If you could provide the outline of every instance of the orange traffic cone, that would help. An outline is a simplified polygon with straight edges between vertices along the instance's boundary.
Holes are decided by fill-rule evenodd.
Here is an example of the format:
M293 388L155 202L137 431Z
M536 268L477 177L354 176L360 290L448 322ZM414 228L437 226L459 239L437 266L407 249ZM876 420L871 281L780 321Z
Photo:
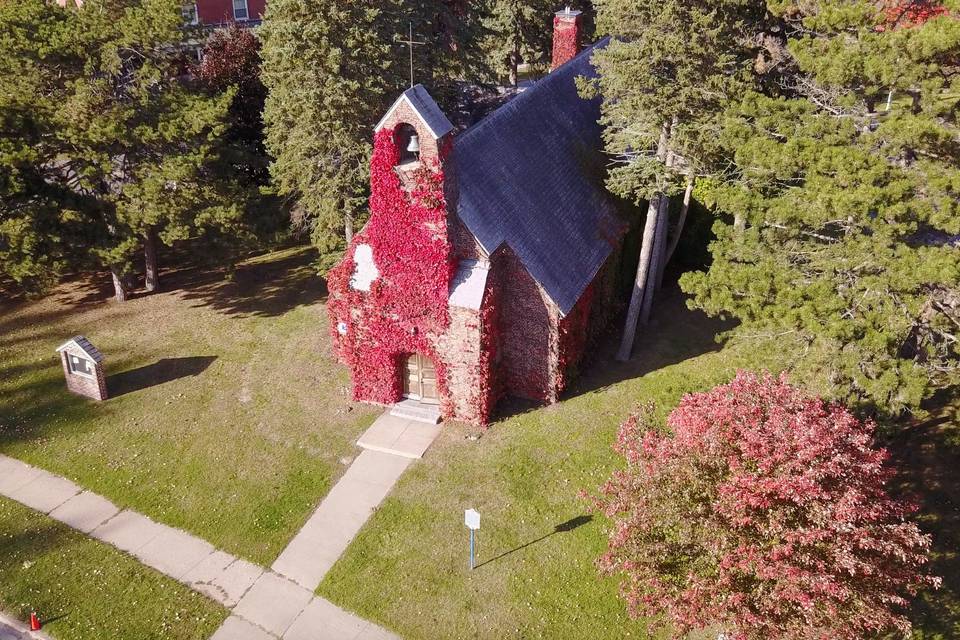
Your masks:
M31 612L30 619L30 629L34 631L40 630L42 626L40 620L35 612Z

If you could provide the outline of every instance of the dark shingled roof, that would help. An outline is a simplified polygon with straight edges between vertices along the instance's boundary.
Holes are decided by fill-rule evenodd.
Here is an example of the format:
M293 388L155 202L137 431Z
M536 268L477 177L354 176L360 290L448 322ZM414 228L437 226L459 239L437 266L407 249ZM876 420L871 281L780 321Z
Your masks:
M458 215L490 254L505 243L512 249L535 280L539 282L564 315L569 313L611 252L626 227L617 217L615 204L603 185L605 160L602 151L599 99L586 101L577 94L576 77L596 77L590 58L594 49L606 45L605 39L582 53L454 139L453 159L459 186Z
M90 358L96 362L99 363L103 361L103 356L99 350L95 347L82 335L78 335L57 348L58 352L63 350L70 345L74 344L78 347Z
M440 138L453 130L454 126L422 85L418 84L403 93L393 105L395 107L403 98L407 99L420 116L436 138ZM379 131L385 121L393 111L393 106L376 126L375 130Z

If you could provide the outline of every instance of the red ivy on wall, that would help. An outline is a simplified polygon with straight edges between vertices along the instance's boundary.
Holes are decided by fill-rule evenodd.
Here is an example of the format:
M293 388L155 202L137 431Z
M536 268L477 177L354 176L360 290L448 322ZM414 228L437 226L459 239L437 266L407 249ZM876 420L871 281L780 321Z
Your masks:
M595 281L584 292L570 313L559 320L558 327L559 341L558 350L557 373L555 381L555 396L558 397L566 388L568 384L577 374L576 367L581 360L586 346L592 306L595 295Z
M351 369L354 399L388 404L400 400L402 395L401 367L408 356L417 353L430 357L436 365L440 395L444 400L445 413L450 413L446 384L446 367L434 349L434 338L445 330L448 324L447 299L453 267L446 226L446 206L443 188L443 173L439 167L425 167L418 173L415 186L409 194L404 191L395 169L401 154L394 141L393 130L382 129L376 136L371 164L370 221L352 242L344 259L329 275L331 329L338 355ZM353 289L349 283L355 270L354 255L357 245L370 245L379 275L372 283L368 292Z

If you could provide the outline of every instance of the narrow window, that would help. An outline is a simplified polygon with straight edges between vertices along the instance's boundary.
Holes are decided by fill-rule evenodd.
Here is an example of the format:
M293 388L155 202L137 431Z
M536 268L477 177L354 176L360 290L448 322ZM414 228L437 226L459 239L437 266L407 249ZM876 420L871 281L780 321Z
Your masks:
M247 21L249 18L247 0L233 0L233 6L234 18L239 21Z

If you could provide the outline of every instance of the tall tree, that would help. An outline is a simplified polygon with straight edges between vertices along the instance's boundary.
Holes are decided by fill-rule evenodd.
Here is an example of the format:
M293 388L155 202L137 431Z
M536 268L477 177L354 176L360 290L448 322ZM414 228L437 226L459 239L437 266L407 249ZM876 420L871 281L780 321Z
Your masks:
M0 86L28 91L0 104L0 119L20 121L21 127L3 130L3 146L22 149L24 140L38 134L40 141L31 154L3 155L1 161L12 165L17 195L0 205L5 227L16 230L48 228L65 244L79 226L84 238L81 246L57 252L48 240L31 244L19 235L16 247L31 247L38 261L61 267L99 264L111 269L118 301L126 298L134 251L144 247L148 289L156 287L155 237L167 243L202 233L205 228L235 226L240 215L241 192L214 169L219 141L225 130L225 114L232 96L209 96L188 86L182 79L183 61L179 46L184 37L180 4L175 0L90 0L81 7L37 9L31 0L13 0L0 5L0 27L15 37L0 39L0 54L11 63L0 70ZM62 259L58 265L40 254L49 249L62 258L73 256L72 264Z
M614 37L608 46L593 56L600 77L582 88L586 95L602 95L606 148L615 161L607 186L623 198L649 203L636 278L618 358L629 359L638 321L649 315L653 290L659 281L667 249L667 197L684 189L688 176L711 174L723 167L716 154L716 124L728 103L757 83L756 65L764 50L762 35L771 27L763 0L596 0L597 29Z
M714 261L706 273L686 274L680 282L697 306L712 314L730 314L742 321L738 333L773 340L798 354L796 366L803 377L832 395L870 410L895 412L914 407L935 390L960 381L960 249L960 131L957 120L960 102L960 6L955 0L922 20L907 19L887 5L851 0L843 2L770 2L771 8L789 24L790 39L782 95L749 92L731 111L718 137L730 161L730 172L709 187L710 199L719 209L739 215L742 231L721 220L715 225ZM894 97L887 112L883 106L892 87Z
M407 3L400 0L344 2L332 0L271 0L259 34L262 42L263 80L269 91L264 114L267 146L274 159L271 170L277 190L294 203L294 224L310 230L312 240L324 257L324 266L331 266L365 215L373 128L393 99L410 85L408 50L397 41L408 35L408 25L413 24L414 38L427 44L415 48L414 72L417 80L426 84L439 96L451 79L479 72L470 39L477 33L474 17L467 3L459 0L436 0Z
M931 541L908 517L916 508L908 502L892 498L886 487L895 471L885 465L887 452L873 448L874 424L861 422L840 405L829 405L774 377L740 372L731 383L685 397L668 417L669 434L657 429L649 408L633 415L622 426L614 448L626 459L626 469L616 471L602 489L597 505L614 523L607 552L598 563L605 573L622 577L621 590L631 615L650 617L653 626L666 628L672 638L686 638L691 630L713 628L732 640L795 640L815 638L846 640L886 637L889 631L906 638L911 626L904 614L910 597L941 582L926 571Z
M485 46L494 68L500 76L506 75L511 86L518 85L518 68L521 63L545 65L549 63L552 46L552 25L553 14L557 9L556 2L549 0L489 0L489 13L485 21L486 25L489 30Z
M76 64L69 51L48 45L65 37L69 16L53 3L35 2L10 2L0 5L0 52L5 62L0 68L0 268L9 277L29 290L39 290L55 281L60 272L78 265L89 265L93 259L81 247L90 245L103 227L71 186L58 180L54 160L60 153L55 137L58 106L65 102L66 90L50 73L42 73L43 64L59 64L76 74Z

